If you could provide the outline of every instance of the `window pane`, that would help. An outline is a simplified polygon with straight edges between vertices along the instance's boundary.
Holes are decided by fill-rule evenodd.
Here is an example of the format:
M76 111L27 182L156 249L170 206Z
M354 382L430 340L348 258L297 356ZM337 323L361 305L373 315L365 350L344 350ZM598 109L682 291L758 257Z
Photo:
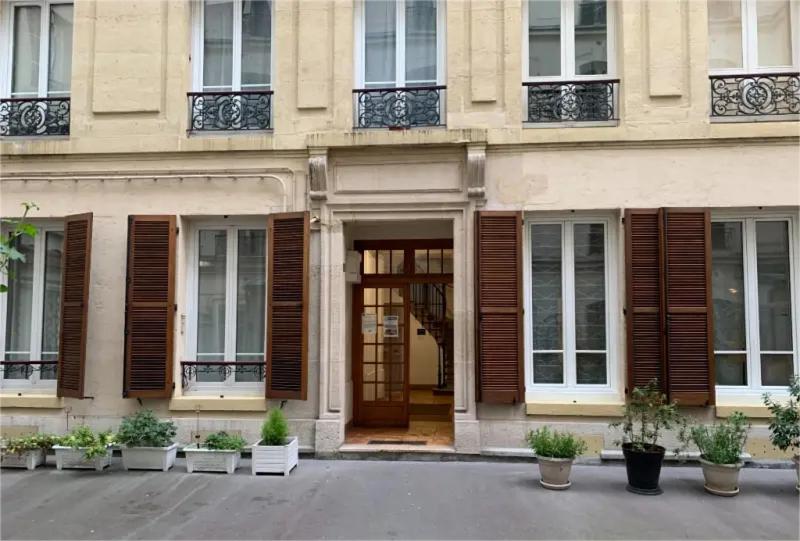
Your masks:
M420 274L426 274L429 272L428 259L428 250L415 250L414 254L415 264L415 273Z
M788 386L793 373L793 354L761 354L761 375L762 385L767 386L780 386L784 387Z
M745 312L745 302L742 224L738 222L715 222L711 224L712 244L712 290L714 317L714 349L720 351L746 351Z
M70 92L71 66L72 52L73 8L72 4L60 4L51 6L50 11L48 90L48 94L62 94Z
M534 373L534 383L541 384L559 384L563 383L563 355L560 353L533 353Z
M271 37L271 2L262 0L242 0L242 34L241 83L242 87L266 89L270 85Z
M34 243L33 238L26 236L16 238L15 248L25 256L25 262L17 260L10 263L8 269L10 278L6 294L7 310L6 329L5 360L19 360L23 361L34 360L30 358L32 305L34 272ZM25 370L21 367L13 369L5 369L4 374L4 379L25 379Z
M391 258L392 274L404 274L404 250L393 250L391 253Z
M738 68L742 67L742 19L741 2L729 0L709 0L708 5L709 35L709 68L715 69Z
M13 69L12 74L12 95L38 95L38 88L41 18L41 9L36 6L20 6L15 8L14 13Z
M236 361L264 362L265 337L266 261L266 234L264 230L239 230L238 235L238 256L236 342ZM237 369L235 381L260 381L259 373L255 367L247 368L244 367Z
M437 78L436 69L437 46L436 27L437 20L436 5L436 0L406 0L405 13L406 35L405 34L406 78L406 84L435 83Z
M377 250L377 274L391 274L390 260L390 256L391 252L388 250Z
M561 226L557 224L532 225L532 298L533 350L563 350L562 331L562 255Z
M735 385L742 386L747 385L747 355L743 353L741 354L715 354L715 360L716 382L719 385Z
M575 70L577 75L592 75L608 73L607 60L607 5L606 0L577 0L575 6Z
M45 254L45 269L43 299L43 304L41 353L41 360L54 361L58 359L59 338L61 283L63 232L47 232L45 238L46 249ZM40 379L55 379L56 371L54 367L42 368Z
M366 0L364 5L365 13L365 83L369 85L377 83L392 85L395 83L396 65L396 6L393 0Z
M548 76L561 74L561 11L560 0L537 0L528 2L529 18L528 40L529 50L529 76Z
M607 383L606 357L606 353L576 353L576 375L578 384L599 384L603 385Z
M199 234L198 291L197 357L197 361L224 361L226 266L227 239L225 231L213 230L201 230ZM202 373L198 370L197 381L223 381L225 376L217 370L213 369Z
M233 0L205 0L204 21L203 86L219 90L230 89L232 85L233 26Z
M779 66L788 66L792 64L791 58L792 54L791 45L790 8L789 0L757 0L756 5L757 16L758 62L760 67Z
M605 233L603 224L575 224L574 229L574 244L575 318L576 350L606 350L606 344L605 262Z
M788 221L760 221L756 223L759 315L760 339L760 351L791 351L793 347L792 332L789 244Z

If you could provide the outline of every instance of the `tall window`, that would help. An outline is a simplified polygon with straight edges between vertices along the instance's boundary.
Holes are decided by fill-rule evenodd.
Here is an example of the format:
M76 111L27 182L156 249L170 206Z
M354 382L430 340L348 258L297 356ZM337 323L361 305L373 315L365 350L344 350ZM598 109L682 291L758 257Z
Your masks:
M56 366L52 362L58 360L63 233L59 228L41 227L36 237L18 237L15 248L24 255L24 261L16 260L9 265L9 280L7 293L0 295L0 314L4 315L0 328L0 357L4 361L2 375L2 387L9 388L36 386L55 388ZM50 365L29 364L33 361L51 361ZM27 364L6 364L10 361L19 361Z
M609 367L609 293L608 220L578 220L566 219L531 223L528 230L530 235L528 305L529 344L531 373L527 379L536 386L541 385L572 388L609 387L611 375Z
M792 7L790 0L708 0L709 47L709 67L712 72L737 73L756 73L760 71L779 71L783 68L788 69L796 68L798 60L793 52L793 34L792 21L797 19L797 7Z
M236 224L211 223L200 225L193 230L192 275L189 280L190 320L187 349L191 358L198 362L207 362L212 364L197 367L193 387L200 389L235 388L244 389L264 389L262 383L265 348L266 270L266 232L264 228L244 223ZM229 369L220 363L249 363Z
M11 2L7 7L9 18L9 43L5 44L9 53L8 72L4 78L8 87L3 89L3 94L12 98L67 97L70 93L73 23L73 7L71 1L51 0L34 0L22 2Z
M793 249L797 242L793 237L793 220L765 217L750 217L738 219L721 219L712 223L712 285L714 314L716 385L741 388L786 387L792 374L797 373L796 328L793 311Z

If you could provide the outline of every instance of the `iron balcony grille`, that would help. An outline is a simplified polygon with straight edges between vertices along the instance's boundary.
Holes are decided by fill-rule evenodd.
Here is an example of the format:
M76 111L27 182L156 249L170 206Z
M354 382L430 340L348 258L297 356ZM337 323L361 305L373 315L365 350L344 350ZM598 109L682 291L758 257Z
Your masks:
M182 382L183 389L188 387L193 380L197 380L198 376L207 375L217 377L223 381L235 373L248 377L247 381L263 382L265 378L265 368L266 366L264 361L240 361L234 362L216 361L212 362L196 361L185 361L181 362Z
M272 129L272 101L273 91L214 92L198 92L188 93L189 105L189 131L224 131L267 130Z
M711 97L711 117L769 117L800 114L800 73L779 73L736 75L710 75Z
M522 83L526 91L527 115L527 123L545 123L607 121L618 120L617 104L619 79L608 79L607 80L577 81L533 82Z
M0 136L34 136L69 135L70 119L70 97L48 98L36 98L9 98L0 100Z
M2 379L28 379L35 372L40 372L40 379L56 379L58 363L57 361L7 361L0 361L0 372L2 372Z
M353 90L355 105L354 109L356 114L355 123L355 128L391 128L398 129L419 127L442 126L443 106L446 86L416 86L405 87L357 89Z

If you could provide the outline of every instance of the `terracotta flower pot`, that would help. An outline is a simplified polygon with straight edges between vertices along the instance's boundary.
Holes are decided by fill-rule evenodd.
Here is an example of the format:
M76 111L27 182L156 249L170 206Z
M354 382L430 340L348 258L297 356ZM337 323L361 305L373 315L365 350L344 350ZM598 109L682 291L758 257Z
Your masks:
M556 458L537 456L541 478L539 483L545 488L555 490L564 490L572 486L569 480L572 464L574 459L564 458Z
M744 464L740 462L733 464L716 464L708 461L701 457L700 459L705 480L704 488L708 492L715 495L728 497L735 496L739 493L738 480L740 470Z

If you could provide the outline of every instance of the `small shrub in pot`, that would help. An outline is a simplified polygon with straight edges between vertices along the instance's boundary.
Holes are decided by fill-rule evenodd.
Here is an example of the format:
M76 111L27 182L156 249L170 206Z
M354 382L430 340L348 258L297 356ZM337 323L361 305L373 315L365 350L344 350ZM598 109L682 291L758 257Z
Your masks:
M297 437L289 437L288 425L282 411L278 409L271 409L261 429L261 439L252 448L251 469L253 475L260 473L280 473L287 475L298 465L299 453Z
M705 490L713 494L723 496L734 496L739 493L738 480L739 472L743 464L740 459L747 438L747 434L750 427L747 417L740 412L735 412L727 419L711 426L701 425L696 425L681 430L680 438L683 443L694 443L700 451L701 455L700 460L705 480Z
M545 426L534 431L530 431L527 436L527 441L530 447L535 453L537 457L541 476L540 483L543 487L554 490L563 490L569 488L570 484L569 477L574 459L587 450L587 446L585 441L570 433L551 430Z
M114 434L109 430L96 433L86 425L81 425L72 430L69 434L60 438L59 444L53 446L56 456L57 469L69 468L74 469L95 469L99 471L110 465L111 453L111 447L115 442Z
M173 440L177 432L175 424L171 421L160 421L151 410L144 409L124 418L120 426L117 436L117 441L125 447L121 448L123 469L143 469L168 471L175 463L178 445Z
M0 451L1 455L0 464L3 467L34 469L45 462L47 451L60 441L60 437L50 434L32 434L14 438L3 442Z
M789 384L789 400L784 403L774 400L768 392L763 395L763 401L773 415L769 426L771 443L780 450L785 452L790 450L794 451L793 459L796 465L797 481L796 488L800 492L800 376L793 376Z
M186 462L187 472L191 473L196 471L203 472L225 472L231 475L237 469L241 460L241 451L246 445L245 439L238 435L232 435L223 431L207 435L204 444L194 444L184 447Z

